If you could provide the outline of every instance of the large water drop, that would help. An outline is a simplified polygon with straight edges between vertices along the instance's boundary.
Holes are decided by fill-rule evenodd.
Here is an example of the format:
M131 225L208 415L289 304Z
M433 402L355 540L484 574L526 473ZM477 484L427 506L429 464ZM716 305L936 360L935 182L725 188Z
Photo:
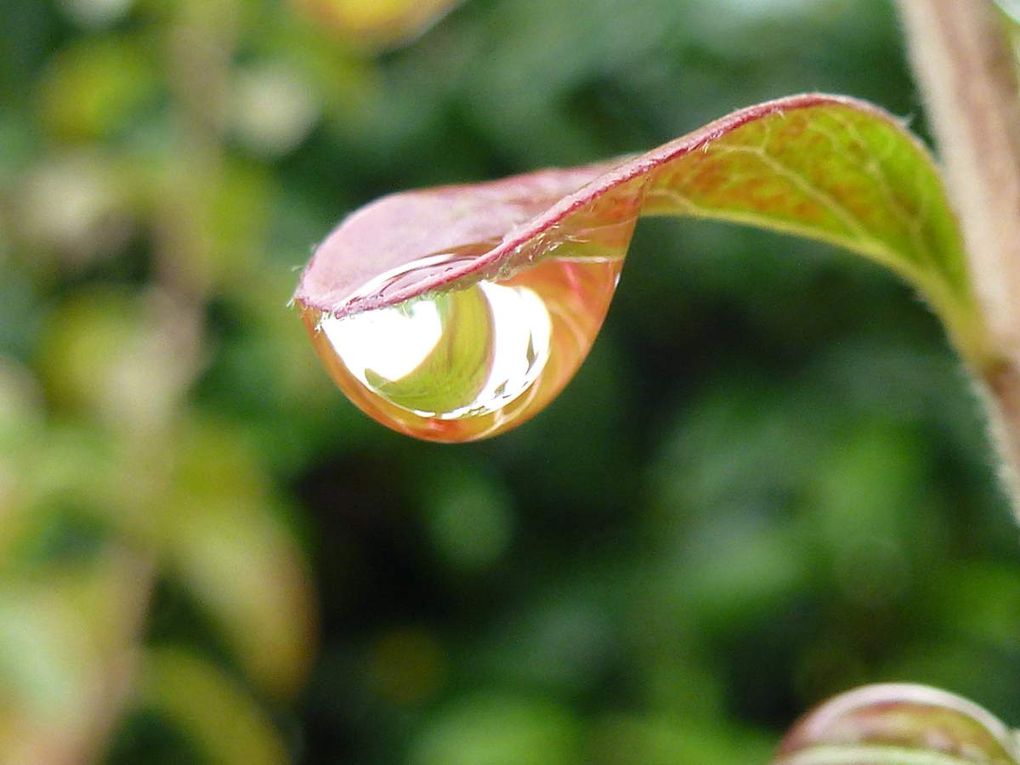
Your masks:
M553 231L493 277L460 284L400 302L338 318L308 307L301 311L317 351L335 381L352 402L377 421L401 433L430 441L463 442L492 436L523 423L547 406L572 378L587 355L604 320L618 281L635 219L633 215L608 215L604 208L574 216L568 230ZM374 278L358 292L381 296L463 262L474 253L488 251L492 243L483 243L413 261Z

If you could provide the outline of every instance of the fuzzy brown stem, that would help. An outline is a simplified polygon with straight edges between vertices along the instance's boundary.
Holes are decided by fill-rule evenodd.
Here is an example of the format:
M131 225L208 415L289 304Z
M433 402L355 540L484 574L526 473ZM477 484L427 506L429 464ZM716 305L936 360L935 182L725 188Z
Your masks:
M897 0L905 29L912 65L922 90L945 170L951 198L961 221L970 274L994 354L975 371L984 391L1015 509L1020 520L1020 292L1020 100L1013 54L1001 16L990 0Z

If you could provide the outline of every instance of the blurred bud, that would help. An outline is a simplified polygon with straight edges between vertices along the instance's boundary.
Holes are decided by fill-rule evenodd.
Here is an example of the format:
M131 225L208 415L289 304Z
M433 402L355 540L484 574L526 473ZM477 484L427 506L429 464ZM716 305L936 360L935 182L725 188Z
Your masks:
M4 556L21 529L25 514L23 494L27 476L24 467L26 454L30 454L32 440L42 434L42 395L35 380L28 371L13 361L0 356L0 560Z
M246 145L259 154L271 157L281 155L297 147L307 136L319 118L319 106L311 87L298 72L279 64L266 64L244 70L239 74L233 90L230 117L235 132Z
M457 4L461 0L291 0L298 10L315 20L324 23L340 37L356 46L380 49L406 43L424 32Z
M660 716L643 717L624 715L611 715L597 721L593 727L588 742L588 755L585 761L588 765L725 765L757 765L766 761L770 746L757 735L714 724L700 716L683 714L664 714Z
M15 362L0 355L0 561L5 560L23 529L30 521L25 495L25 484L34 477L37 465L32 461L33 447L43 433L43 398L36 381L29 371ZM34 470L24 469L29 464Z
M1005 725L982 708L958 696L926 686L903 684L883 684L864 687L835 697L801 719L784 739L773 765L899 765L916 762L998 765L1015 765L1018 761L1017 740Z
M28 370L13 360L0 355L0 458L25 444L31 434L39 428L42 422L42 394L37 382Z
M5 580L0 588L0 683L3 690L3 705L0 709L0 761L11 763L71 762L76 740L83 736L89 724L89 710L96 701L94 694L99 663L86 633L76 621L73 609L68 608L63 592L45 580L35 585Z

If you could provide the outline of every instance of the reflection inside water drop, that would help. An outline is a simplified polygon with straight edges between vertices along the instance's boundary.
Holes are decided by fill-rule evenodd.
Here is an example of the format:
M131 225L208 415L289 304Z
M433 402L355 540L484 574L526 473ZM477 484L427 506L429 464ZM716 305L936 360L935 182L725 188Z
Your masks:
M561 391L585 358L603 321L619 277L622 258L570 259L550 257L504 281L485 281L463 288L337 319L309 310L303 312L317 350L337 384L358 407L380 422L401 432L428 440L455 442L488 437L514 426L538 413Z
M547 363L552 332L552 321L543 300L530 288L483 282L469 288L443 294L435 298L411 301L402 306L373 310L342 319L326 318L319 325L343 366L361 384L420 417L450 420L495 413L526 392L535 382Z
M334 380L356 405L379 422L400 432L431 441L460 442L492 436L524 422L547 406L574 375L593 344L614 293L633 226L635 207L614 199L612 209L594 207L571 218L571 229L548 232L553 245L536 244L534 251L522 250L521 264L507 277L486 280L337 319L309 307L301 312L317 350ZM465 257L488 251L493 243L481 243L448 255L432 255L376 278L358 293L383 297L464 261Z

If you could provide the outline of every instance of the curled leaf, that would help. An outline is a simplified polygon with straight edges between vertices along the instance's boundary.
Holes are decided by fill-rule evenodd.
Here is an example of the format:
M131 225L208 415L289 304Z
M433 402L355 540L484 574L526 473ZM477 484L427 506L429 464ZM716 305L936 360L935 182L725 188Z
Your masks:
M984 363L987 351L964 262L960 235L936 168L923 146L894 118L873 105L847 98L807 93L743 109L640 156L571 169L546 170L493 182L405 192L384 197L349 216L318 248L294 293L319 351L340 387L365 411L395 429L436 440L462 440L494 434L532 416L557 394L580 365L601 323L637 218L642 214L701 217L751 224L841 245L891 269L915 286L940 316L959 350L974 364ZM519 306L506 312L515 317L501 322L496 299L486 292L494 329L463 345L483 369L482 375L465 372L465 363L443 362L430 349L453 346L446 333L459 331L456 324L425 313L449 314L449 293L501 284L536 294L549 318L533 321L534 312ZM416 385L443 391L443 402L423 400L413 409L388 398L384 387L368 379L380 353L429 323L434 327L423 351L386 381L391 387L413 372ZM414 321L385 320L387 328L330 331L334 322L383 309L399 309ZM481 353L479 348L508 346L509 326L524 327L520 348L511 372L498 372L498 354ZM345 356L352 335L360 336L376 355L356 364ZM413 308L420 300L433 306L426 311ZM597 275L596 264L614 265Z
M1015 739L1004 724L981 707L953 694L925 686L905 684L885 684L864 687L839 696L822 705L799 721L784 740L772 765L1015 765L1019 762Z

